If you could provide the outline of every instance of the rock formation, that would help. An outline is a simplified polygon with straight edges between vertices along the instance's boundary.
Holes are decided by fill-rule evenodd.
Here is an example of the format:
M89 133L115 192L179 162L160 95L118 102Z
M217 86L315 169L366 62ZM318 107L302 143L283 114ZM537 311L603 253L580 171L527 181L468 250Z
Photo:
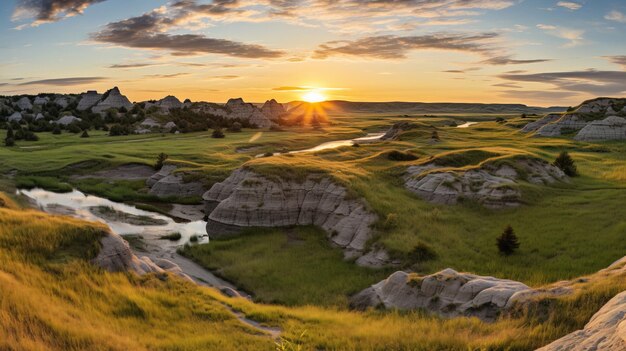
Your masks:
M31 103L30 99L27 97L23 97L21 98L14 104L22 110L32 110L33 106Z
M69 99L68 99L64 97L59 97L54 100L54 103L58 106L62 108L65 108L69 106Z
M562 114L554 113L547 115L540 119L536 121L528 123L527 125L522 128L522 132L529 133L527 132L532 132L536 131L541 128L547 124L550 124L556 121L562 117Z
M20 122L23 118L22 114L19 112L15 112L7 118L7 121L12 122Z
M163 112L164 112L168 113L170 109L182 108L183 104L179 99L174 96L170 95L158 101L157 104Z
M102 97L100 102L96 106L92 107L92 112L97 113L103 113L109 109L113 108L117 109L124 108L128 110L132 108L133 104L128 100L128 98L121 94L119 89L115 86L114 88L106 92Z
M489 321L493 320L499 315L500 311L512 305L516 300L516 295L531 290L528 286L519 282L491 277L480 276L467 273L459 273L449 268L434 274L422 277L401 271L395 272L386 279L360 292L352 297L350 302L351 308L360 309L383 307L388 309L392 308L404 310L415 309L424 309L444 317L473 316Z
M626 119L621 117L613 116L600 120L593 121L588 124L575 136L574 140L585 141L620 140L626 139Z
M582 330L577 331L567 335L538 350L539 351L587 351L591 350L606 351L621 351L626 350L626 292L622 292L614 297L595 314Z
M87 91L86 93L82 94L77 106L77 110L82 111L90 109L98 103L99 103L102 97L102 94L98 94L97 91Z
M262 112L257 107L250 103L245 103L240 97L235 99L229 99L226 104L226 108L231 112L228 115L229 118L244 120L249 120L251 124L253 124L260 128L269 128L272 124L268 117Z
M49 98L45 97L36 96L33 102L34 105L43 105L49 102Z
M174 173L177 167L173 165L164 165L159 171L147 179L146 183L150 188L150 194L165 198L168 197L183 197L202 196L206 189L204 187L202 183L196 182L185 182L181 173Z
M513 207L519 205L521 200L521 193L517 185L517 181L524 180L536 184L549 184L561 180L567 180L566 175L559 169L543 160L523 157L518 157L502 162L494 161L485 163L474 169L457 171L451 170L436 171L440 168L445 168L433 162L408 168L405 178L405 187L427 201L438 204L455 204L462 198L474 200L486 207L493 208Z
M238 231L245 227L275 227L295 225L316 225L324 229L329 235L329 239L338 246L344 248L347 255L361 255L371 234L370 226L377 220L377 216L369 211L363 202L349 197L345 188L333 182L330 178L311 175L302 181L268 178L250 170L238 169L222 182L214 185L203 197L207 204L208 223L207 230L210 236L217 236Z
M183 273L180 267L170 261L162 259L153 262L150 258L146 256L139 258L133 253L128 244L122 237L117 234L108 231L100 240L101 248L96 258L92 259L92 263L110 272L124 272L129 271L141 275L152 273L160 273L169 272L182 277L190 281L194 281L190 277Z
M279 120L281 116L285 114L286 111L282 104L278 103L275 99L271 99L266 101L262 107L261 110L264 116L273 121Z
M71 124L75 122L79 122L83 120L82 119L74 116L64 116L57 120L55 123L66 126Z
M412 123L406 122L398 122L393 125L381 138L381 140L393 140L397 138L401 132L410 130L417 127L416 126L416 125Z

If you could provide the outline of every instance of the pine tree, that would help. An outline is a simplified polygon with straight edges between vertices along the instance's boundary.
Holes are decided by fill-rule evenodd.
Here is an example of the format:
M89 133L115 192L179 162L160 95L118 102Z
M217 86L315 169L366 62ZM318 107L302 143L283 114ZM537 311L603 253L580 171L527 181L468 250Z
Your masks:
M500 237L497 238L497 246L501 254L508 256L514 253L515 250L519 248L520 245L517 237L515 234L513 229L511 225L508 225L503 232Z
M81 133L81 138L86 138L90 137L87 131L88 130L84 130L82 134Z
M157 160L154 166L155 171L156 170L160 170L163 166L168 157L168 155L164 153L160 153L157 157Z
M556 159L553 164L560 169L567 175L573 177L578 175L577 168L574 161L566 151L562 151Z

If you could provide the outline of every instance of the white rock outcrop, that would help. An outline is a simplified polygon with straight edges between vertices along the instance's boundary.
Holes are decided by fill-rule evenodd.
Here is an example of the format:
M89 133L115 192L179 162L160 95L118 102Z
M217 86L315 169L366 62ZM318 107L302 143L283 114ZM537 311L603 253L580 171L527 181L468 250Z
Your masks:
M433 274L422 277L412 274L400 271L393 273L386 279L360 292L352 297L350 301L351 307L357 309L376 308L380 307L404 310L423 309L444 317L473 316L488 321L494 321L501 311L509 307L516 302L517 296L532 289L520 282L509 280L458 272L449 268Z
M105 100L100 101L96 106L92 107L92 112L97 113L102 113L112 108L118 109L123 108L130 110L134 105L130 102L126 96L122 95L118 87L115 87L107 92L101 97Z
M102 97L102 94L98 94L97 91L87 91L86 93L82 94L77 106L77 110L82 111L88 110L94 106L98 103L99 103ZM59 99L56 100L59 101Z
M286 111L282 104L278 103L275 99L271 99L266 101L262 107L261 110L264 116L273 121L277 120L286 113Z
M237 169L223 182L214 184L212 188L204 194L203 198L207 204L208 221L207 230L210 236L217 236L238 231L245 227L275 227L297 225L315 225L324 229L333 243L345 249L346 255L358 256L362 253L372 231L370 227L377 219L376 215L369 211L365 203L359 200L349 197L346 189L334 182L328 177L311 175L302 181L268 178L246 169Z
M55 123L66 126L71 124L75 122L79 122L83 120L82 119L74 116L64 116L53 123Z
M272 124L269 118L260 110L257 107L250 103L246 103L240 98L234 98L227 101L226 107L230 112L228 115L229 118L244 120L248 120L250 123L255 125L260 128L269 128Z
M597 312L585 326L584 329L576 331L561 338L544 347L537 350L539 351L590 351L594 350L601 351L621 351L626 350L626 292L622 292L613 298Z
M522 195L516 183L522 179L535 184L547 184L566 180L567 176L559 169L543 160L531 158L516 158L506 162L488 162L475 169L457 171L453 170L447 170L437 171L438 168L446 168L433 163L408 167L405 179L405 188L431 203L451 205L455 204L461 199L468 199L476 201L486 207L493 208L514 207L520 204Z
M161 169L146 180L147 187L150 187L149 193L163 198L172 197L181 197L202 196L206 190L201 182L185 182L181 173L174 173L177 167L173 165L164 165Z
M70 103L68 98L63 97L59 97L54 100L54 103L58 106L62 108L64 108L68 107Z
M34 105L43 105L49 102L49 98L48 97L44 97L36 96L33 102Z
M169 112L170 109L182 108L183 107L183 103L177 98L174 96L170 95L158 101L157 104L160 108L161 110L165 112Z
M19 112L15 112L7 118L7 121L12 122L20 122L23 118L22 114Z
M21 98L14 104L22 110L32 110L33 106L29 98L24 96L24 97Z
M526 133L530 132L534 132L546 125L555 122L561 118L562 114L553 113L547 115L536 121L528 123L527 125L523 127L521 131Z
M593 121L584 127L574 138L575 140L584 141L622 140L626 139L626 119L621 117L612 116L605 119Z

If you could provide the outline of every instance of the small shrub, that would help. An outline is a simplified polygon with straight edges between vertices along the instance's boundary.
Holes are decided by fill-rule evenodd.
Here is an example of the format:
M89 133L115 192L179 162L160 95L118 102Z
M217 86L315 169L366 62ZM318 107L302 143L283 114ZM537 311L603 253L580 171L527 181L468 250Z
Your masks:
M231 132L241 132L242 127L241 123L237 122L234 122L229 128L228 130Z
M168 158L168 155L164 153L160 153L157 157L157 160L154 166L155 171L156 170L159 170L163 167L164 163Z
M90 137L87 131L88 130L84 130L82 134L81 133L81 138L88 138Z
M502 123L505 122L505 119L501 117L498 117L494 120L498 123ZM524 116L523 118L525 118Z
M15 146L15 140L12 138L6 138L4 142L6 147L11 147Z
M436 140L440 140L440 138L438 133L435 129L435 131L433 131L431 135L431 139Z
M513 230L512 226L508 225L503 232L497 239L497 246L501 254L508 256L514 253L518 249L520 245L518 239Z
M568 152L564 151L559 154L559 155L554 162L553 165L557 167L563 171L567 175L573 177L578 175L577 168L574 161L571 157Z
M430 246L423 242L419 242L408 254L409 259L413 262L419 263L428 261L433 260L437 258L437 254Z
M198 242L199 239L197 235L192 235L189 240L191 241L189 242Z
M221 129L222 128L217 128L213 130L212 134L212 138L224 138L225 136Z
M173 233L166 235L161 236L160 239L165 240L176 241L180 240L182 236L180 233L176 232L177 233Z

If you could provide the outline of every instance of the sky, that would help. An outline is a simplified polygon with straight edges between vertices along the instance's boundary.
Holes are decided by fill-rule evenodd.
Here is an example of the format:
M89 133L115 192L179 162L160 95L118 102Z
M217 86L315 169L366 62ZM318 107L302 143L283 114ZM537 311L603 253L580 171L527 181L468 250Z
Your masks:
M0 94L8 95L45 92L78 93L88 90L104 91L116 85L134 102L174 95L183 100L223 102L232 97L243 97L246 101L261 102L273 98L281 102L296 100L313 91L329 99L367 101L520 103L539 106L569 106L597 96L626 96L626 0L260 0L1 0L0 5Z

